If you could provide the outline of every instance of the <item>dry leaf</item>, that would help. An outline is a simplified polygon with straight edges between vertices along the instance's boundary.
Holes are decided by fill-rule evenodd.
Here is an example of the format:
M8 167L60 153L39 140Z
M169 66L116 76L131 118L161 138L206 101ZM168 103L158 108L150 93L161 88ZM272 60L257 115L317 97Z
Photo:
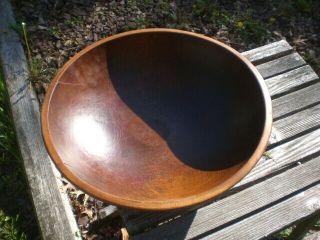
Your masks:
M93 218L94 213L92 209L86 208L85 209L82 213L82 214L86 214L89 218Z
M306 41L307 41L309 40L301 37L303 36L299 35L298 37L293 40L293 43L296 45L306 45Z
M70 191L74 191L74 186L72 184L68 183L67 183L62 186L60 188L63 193L67 193L68 191L72 192Z

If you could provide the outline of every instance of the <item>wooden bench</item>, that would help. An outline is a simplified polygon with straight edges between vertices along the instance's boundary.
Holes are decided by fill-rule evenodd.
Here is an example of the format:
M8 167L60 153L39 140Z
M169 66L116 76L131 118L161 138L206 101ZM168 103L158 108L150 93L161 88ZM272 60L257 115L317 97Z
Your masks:
M292 48L286 41L282 40L259 48L244 52L243 55L253 62L264 78L269 89L272 98L274 122L272 133L267 151L252 171L238 184L218 199L204 206L189 209L161 212L141 212L123 209L119 210L129 236L134 239L260 239L292 224L320 212L320 85L319 78L312 69Z
M273 100L274 126L267 151L250 174L228 192L206 205L187 209L163 212L142 212L118 208L111 205L101 211L100 215L110 219L117 214L121 216L125 225L124 236L127 234L133 239L259 239L269 235L283 228L320 212L320 84L318 76L292 48L285 40L242 53L252 61L265 79ZM10 5L7 0L0 0L0 58L8 89L18 139L35 208L43 239L66 240L80 238L70 205L65 195L59 189L59 174L52 164L43 144L40 128L39 115L39 106L29 80L29 74L23 49L17 35L10 27L15 23Z

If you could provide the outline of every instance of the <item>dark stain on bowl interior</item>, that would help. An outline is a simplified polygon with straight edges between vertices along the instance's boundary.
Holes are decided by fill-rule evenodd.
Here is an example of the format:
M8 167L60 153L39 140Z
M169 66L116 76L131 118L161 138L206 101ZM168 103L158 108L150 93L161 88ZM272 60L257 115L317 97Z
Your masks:
M260 88L254 81L254 76L248 70L242 62L236 62L234 55L225 55L225 49L221 48L218 49L209 42L205 43L192 37L185 39L185 36L173 36L169 37L165 34L150 34L146 36L134 36L111 43L107 48L107 61L111 81L117 93L133 112L139 116L143 121L163 138L177 158L192 167L202 170L221 170L235 165L248 159L256 147L264 126L265 110ZM158 46L166 46L164 49Z

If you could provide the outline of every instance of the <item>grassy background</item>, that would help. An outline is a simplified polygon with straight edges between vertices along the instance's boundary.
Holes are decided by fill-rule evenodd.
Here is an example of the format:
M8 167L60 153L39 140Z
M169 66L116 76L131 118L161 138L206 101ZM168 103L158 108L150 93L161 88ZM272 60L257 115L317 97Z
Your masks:
M10 110L9 100L0 64L0 194L0 240L29 240L40 239L36 220L31 201L28 192L28 188L18 147L15 135L14 127Z

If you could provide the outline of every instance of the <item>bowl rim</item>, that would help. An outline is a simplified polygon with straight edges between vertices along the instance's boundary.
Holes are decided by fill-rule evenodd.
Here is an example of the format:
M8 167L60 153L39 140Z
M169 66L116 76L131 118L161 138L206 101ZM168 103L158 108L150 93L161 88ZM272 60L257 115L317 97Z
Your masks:
M247 59L234 49L219 41L201 34L181 30L165 28L148 28L146 29L134 30L113 35L102 39L86 47L69 59L57 73L50 84L44 99L41 109L41 129L44 142L50 156L57 167L68 180L85 192L103 201L125 207L143 210L167 210L186 207L208 201L213 198L229 189L237 183L248 174L258 161L266 149L271 132L272 126L272 109L271 98L263 78L254 65ZM235 56L246 65L256 78L260 88L264 102L265 112L265 120L260 140L256 148L250 157L237 172L225 181L207 191L191 196L164 201L143 201L120 197L103 191L88 183L77 176L65 165L55 149L50 134L48 123L48 114L51 97L60 78L66 70L70 66L82 56L96 47L111 41L128 36L145 33L172 33L191 36L220 46Z

